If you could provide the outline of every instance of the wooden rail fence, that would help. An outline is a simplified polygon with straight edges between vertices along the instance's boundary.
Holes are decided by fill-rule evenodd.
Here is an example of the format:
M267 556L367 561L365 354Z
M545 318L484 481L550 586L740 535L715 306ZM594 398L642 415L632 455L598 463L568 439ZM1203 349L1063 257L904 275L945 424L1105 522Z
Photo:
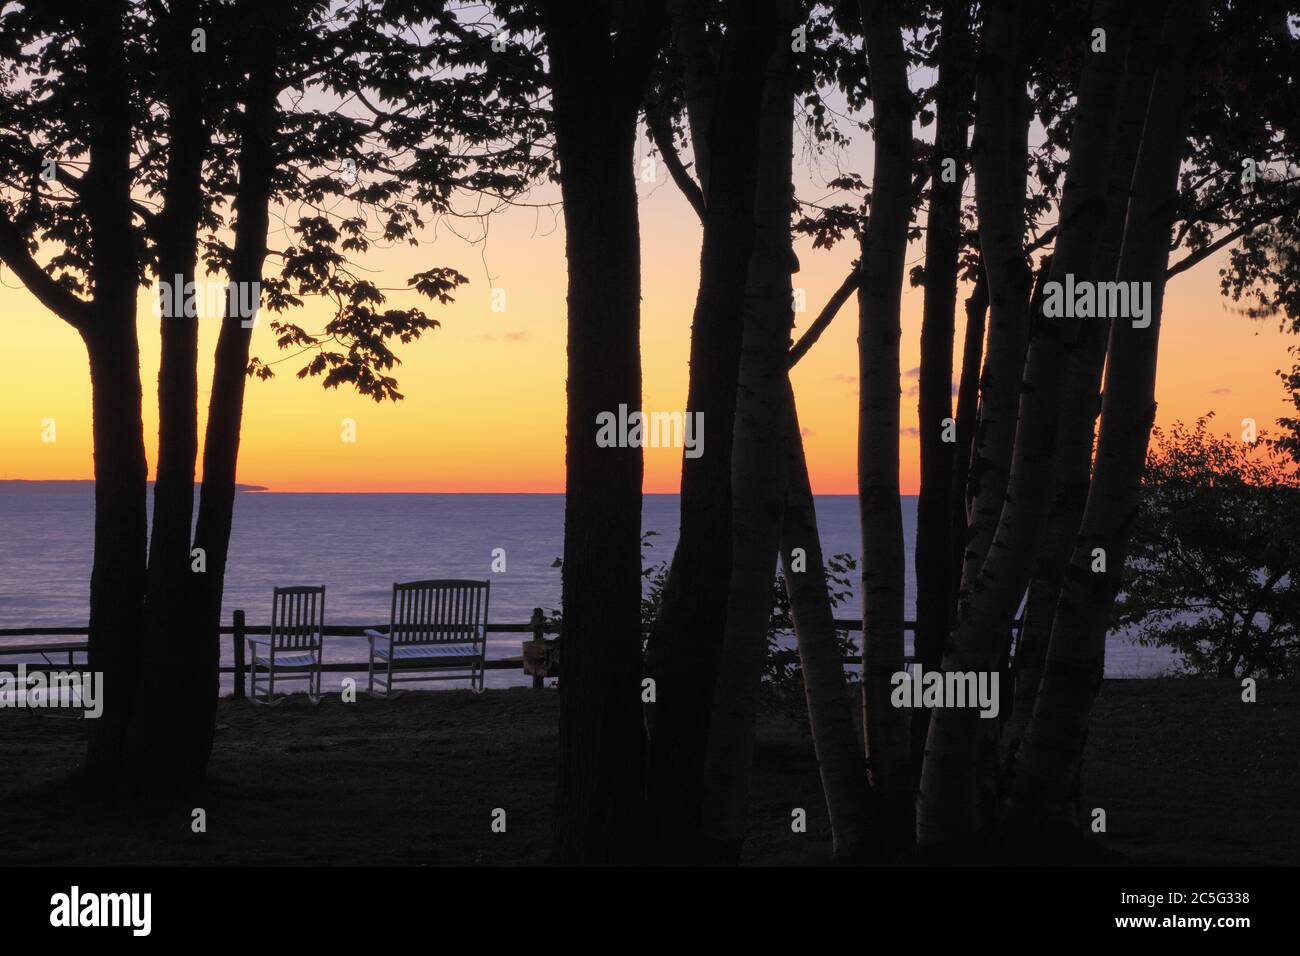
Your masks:
M545 639L547 634L560 634L560 626L548 621L540 608L535 608L528 623L488 623L485 630L490 634L510 633L529 634L532 639L522 642L520 657L487 659L483 668L491 670L521 668L532 675L532 687L543 687L544 677L552 673L558 660L558 641ZM234 698L244 698L247 670L245 638L250 635L268 635L271 627L247 624L245 610L233 610L231 625L219 626L219 634L232 638L232 665L219 665L219 672L234 674ZM88 651L87 641L75 642L41 642L25 644L0 644L0 656L67 654L67 665L48 663L28 670L55 668L84 670L87 666L75 662L74 655ZM22 637L87 637L89 628L83 627L46 627L0 628L0 639ZM363 638L367 629L386 631L388 624L376 625L324 625L322 631L324 637ZM327 672L362 672L368 669L368 661L322 662L321 669ZM861 631L861 619L835 619L836 629L849 632ZM914 631L916 622L904 621L905 631ZM914 658L908 657L906 663L914 663ZM857 663L856 658L845 663Z

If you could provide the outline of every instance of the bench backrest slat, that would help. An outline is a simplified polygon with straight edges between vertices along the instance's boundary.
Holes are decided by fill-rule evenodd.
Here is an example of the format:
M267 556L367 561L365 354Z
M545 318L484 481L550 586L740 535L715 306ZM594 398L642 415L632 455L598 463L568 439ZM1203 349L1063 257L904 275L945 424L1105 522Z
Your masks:
M484 641L488 602L489 581L472 580L432 580L394 584L389 633L394 644L476 643Z
M271 628L271 643L278 648L314 648L321 643L324 614L325 587L314 587L274 588Z

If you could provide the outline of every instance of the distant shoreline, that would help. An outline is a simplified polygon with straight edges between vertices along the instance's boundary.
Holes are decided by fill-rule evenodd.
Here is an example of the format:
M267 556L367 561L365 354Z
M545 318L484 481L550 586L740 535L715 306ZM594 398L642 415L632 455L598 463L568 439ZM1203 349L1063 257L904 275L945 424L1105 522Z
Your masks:
M439 495L448 496L467 495L490 496L533 496L564 497L564 491L478 491L470 490L448 491L390 491L318 490L296 491L277 490L267 486L248 484L236 484L237 492L289 495ZM0 494L92 492L95 481L88 479L51 480L0 479ZM857 496L847 493L823 493L817 492L814 498L853 498ZM678 492L643 492L643 497L678 497ZM917 498L916 494L902 494L901 499ZM151 479L148 486L155 484Z
M92 479L46 480L10 479L0 479L0 493L52 493L92 491L95 483ZM266 486L236 484L237 491L265 492L271 490ZM152 487L154 481L149 481L148 485Z

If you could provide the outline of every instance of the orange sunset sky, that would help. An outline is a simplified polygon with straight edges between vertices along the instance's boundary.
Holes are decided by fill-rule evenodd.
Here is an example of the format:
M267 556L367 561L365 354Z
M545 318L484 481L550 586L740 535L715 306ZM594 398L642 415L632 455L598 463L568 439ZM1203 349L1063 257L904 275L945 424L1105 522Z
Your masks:
M403 363L396 372L405 401L380 405L347 391L325 391L315 380L297 380L294 359L279 364L275 380L249 382L238 479L278 491L393 492L561 492L563 488L565 352L565 268L562 215L557 208L516 208L493 219L486 242L475 244L431 223L419 248L404 247L372 253L363 264L378 273L379 285L394 285L432 265L454 266L471 278L450 307L425 306L443 325L400 353ZM1160 424L1216 411L1219 431L1238 430L1245 416L1267 429L1284 410L1283 391L1274 371L1285 363L1288 340L1272 321L1256 323L1232 312L1218 294L1218 258L1172 280L1166 298L1158 390ZM0 269L0 317L4 330L5 373L0 382L0 479L80 479L91 478L90 393L85 350L75 332L42 308L6 269ZM700 225L660 167L659 181L640 183L643 248L643 322L644 408L680 411L686 397L690 322L698 275ZM815 491L822 494L855 492L857 303L851 301L793 375ZM909 286L903 291L901 487L909 495L918 490L915 379L906 373L917 365L922 292ZM803 330L847 272L855 244L850 239L830 252L799 243L801 268L794 283L807 291L807 311L796 318ZM158 335L150 297L142 292L139 308L149 465L155 460ZM646 449L646 492L676 492L679 483L680 449ZM829 160L811 161L801 151L800 198L823 199L821 183L835 174ZM201 317L200 416L206 411L217 322ZM279 358L263 312L254 334L253 353L266 361ZM529 197L534 203L558 199L555 187L543 186ZM491 311L493 287L505 290L505 312ZM356 421L356 443L342 441L344 419ZM299 321L307 329L319 328L310 303ZM46 419L55 421L56 441L41 441ZM909 249L908 268L922 258L919 243ZM393 304L416 304L418 296L398 294ZM277 227L270 245L288 243ZM863 156L857 147L840 162Z

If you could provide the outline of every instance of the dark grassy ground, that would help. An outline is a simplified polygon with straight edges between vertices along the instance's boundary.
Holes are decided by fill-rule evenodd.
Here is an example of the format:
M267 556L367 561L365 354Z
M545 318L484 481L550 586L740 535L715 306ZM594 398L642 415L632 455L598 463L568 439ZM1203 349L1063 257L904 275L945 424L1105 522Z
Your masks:
M81 757L83 729L79 721L32 717L30 713L0 710L0 862L11 864L480 864L545 863L548 854L557 693L521 689L509 691L413 693L393 701L327 699L316 709L296 700L269 711L231 700L221 701L210 788L195 804L206 811L207 833L193 834L189 811L141 822L98 811L69 796L68 779ZM1084 804L1106 809L1108 833L1099 839L1133 864L1300 864L1300 683L1261 683L1258 703L1242 704L1236 682L1160 679L1106 682L1096 707L1085 769ZM812 747L790 720L775 713L764 716L760 728L746 862L753 864L812 864L829 862L829 836ZM808 833L790 832L791 809L807 809ZM493 808L506 809L506 833L491 832Z

